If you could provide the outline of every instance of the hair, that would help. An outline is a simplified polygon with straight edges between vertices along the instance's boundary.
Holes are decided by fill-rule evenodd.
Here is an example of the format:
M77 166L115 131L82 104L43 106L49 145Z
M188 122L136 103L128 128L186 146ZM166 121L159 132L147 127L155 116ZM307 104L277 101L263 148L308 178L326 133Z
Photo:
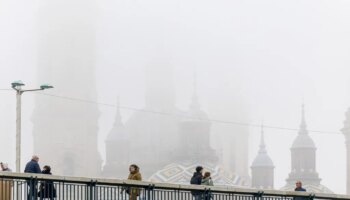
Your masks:
M205 172L204 174L204 178L210 177L211 175L211 173L209 172Z
M197 166L196 168L196 172L198 172L198 173L203 170L203 167L201 166Z
M8 168L8 164L6 163L2 163L1 161L1 164L5 170L6 169Z
M47 170L47 172L51 172L51 167L47 165L46 165L42 168L45 169Z
M36 155L33 155L32 158L32 160L38 160L40 158Z
M130 168L131 167L135 168L136 171L139 171L140 169L136 164L132 164L128 167Z

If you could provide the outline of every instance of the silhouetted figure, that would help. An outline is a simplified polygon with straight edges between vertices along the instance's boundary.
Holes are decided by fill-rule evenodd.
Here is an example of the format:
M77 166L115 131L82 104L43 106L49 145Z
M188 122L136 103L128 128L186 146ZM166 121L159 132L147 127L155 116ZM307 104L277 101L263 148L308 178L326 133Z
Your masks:
M195 171L191 179L190 184L195 185L200 185L202 184L203 174L203 167L201 166L197 166L196 169L196 173ZM193 191L191 192L195 200L201 200L202 192L200 191Z
M54 182L50 180L45 180L47 181L43 181L40 185L38 196L41 199L47 199L54 200L56 197L56 190L54 186ZM51 167L49 166L44 166L43 169L42 173L48 175L52 175L51 171Z

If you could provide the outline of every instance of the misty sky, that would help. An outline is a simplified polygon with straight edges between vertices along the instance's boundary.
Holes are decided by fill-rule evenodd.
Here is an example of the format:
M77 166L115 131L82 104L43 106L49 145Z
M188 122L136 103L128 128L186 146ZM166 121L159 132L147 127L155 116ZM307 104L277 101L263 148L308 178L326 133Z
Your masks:
M98 102L116 104L117 95L121 96L121 105L138 108L142 108L144 104L145 80L145 67L151 65L157 60L164 60L173 67L177 106L184 110L188 107L192 94L193 73L196 68L198 94L203 109L209 113L210 118L223 120L260 124L262 120L267 125L291 128L299 128L301 104L304 98L306 109L306 118L309 129L334 132L338 132L343 127L344 113L350 105L350 0L298 0L294 1L266 0L219 0L215 1L203 0L100 0L96 7L96 75L98 95ZM37 26L38 16L38 7L44 0L27 1L23 0L0 0L0 89L8 89L13 80L21 79L31 88L41 84L37 79L37 36L40 31ZM345 147L343 134L311 134L318 148L317 155L317 169L322 179L322 183L337 193L345 193ZM276 166L275 177L275 187L279 188L283 186L290 170L290 147L297 132L283 130L265 129L266 140L268 151ZM14 170L15 104L15 95L13 91L0 91L0 160L9 162ZM23 95L23 162L27 160L33 152L31 134L32 129L31 116L34 105L34 97L41 94L27 94ZM100 105L99 150L104 156L104 140L113 123L116 108ZM260 137L260 128L250 128L250 163L256 154ZM224 139L222 135L212 136L212 144L216 149ZM70 4L73 0L65 0L68 6L78 7L84 0L74 0L77 4ZM122 110L124 121L133 113L128 110ZM55 95L55 89L47 92ZM225 126L222 124L213 124L213 126Z

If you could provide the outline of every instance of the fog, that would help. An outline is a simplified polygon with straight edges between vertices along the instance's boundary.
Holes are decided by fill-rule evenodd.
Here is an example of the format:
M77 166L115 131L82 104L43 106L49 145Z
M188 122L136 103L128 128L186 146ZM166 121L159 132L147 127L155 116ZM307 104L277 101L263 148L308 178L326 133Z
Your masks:
M219 0L215 1L201 0L166 0L100 0L56 0L48 1L0 0L0 89L10 89L10 83L15 80L21 80L26 83L26 88L33 88L43 83L51 83L56 88L44 92L23 94L22 127L23 140L22 155L22 166L35 153L33 132L40 132L48 146L35 148L43 152L57 136L43 135L43 132L65 132L66 127L92 134L74 139L79 141L79 152L87 148L93 148L93 134L97 135L97 149L102 161L102 169L106 160L105 140L114 123L118 96L120 100L122 120L126 124L138 109L163 112L175 115L163 102L174 104L179 111L184 112L188 110L195 89L199 103L211 120L210 146L223 153L223 164L229 169L232 152L245 138L239 138L240 134L248 134L248 154L240 160L247 159L247 163L235 164L236 168L231 170L250 172L250 166L258 151L261 131L259 125L263 122L266 127L264 131L267 150L275 166L275 189L285 186L285 180L291 171L290 148L297 133L299 126L301 119L301 105L305 103L307 129L324 132L309 132L317 147L317 169L323 184L336 193L345 193L346 179L345 139L341 132L346 111L350 105L350 1L344 0L277 1L273 0ZM0 160L7 163L15 170L15 92L10 90L0 90ZM64 138L61 147L53 151L62 151L69 146L70 138ZM168 138L161 138L157 145L175 145L170 140L162 144ZM76 115L68 119L66 114L59 114L70 111ZM138 163L139 157L134 156L131 162ZM155 114L161 120L169 116ZM147 144L141 151L148 152ZM41 164L51 164L42 159Z

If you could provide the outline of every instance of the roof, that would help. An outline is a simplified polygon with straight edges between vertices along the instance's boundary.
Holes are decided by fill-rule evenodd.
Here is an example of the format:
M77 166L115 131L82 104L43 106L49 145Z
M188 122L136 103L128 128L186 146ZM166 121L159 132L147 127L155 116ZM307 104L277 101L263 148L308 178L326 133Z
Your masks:
M291 147L292 149L301 148L309 148L316 149L316 146L314 142L311 137L307 134L299 134L294 141L292 147Z
M157 182L161 182L181 184L189 184L195 170L196 166L202 166L205 171L211 172L211 174L214 184L218 186L249 186L249 179L241 177L233 173L228 172L220 166L212 163L202 163L194 161L187 161L189 162L177 163L173 163L166 166L162 169L153 174L148 181Z

